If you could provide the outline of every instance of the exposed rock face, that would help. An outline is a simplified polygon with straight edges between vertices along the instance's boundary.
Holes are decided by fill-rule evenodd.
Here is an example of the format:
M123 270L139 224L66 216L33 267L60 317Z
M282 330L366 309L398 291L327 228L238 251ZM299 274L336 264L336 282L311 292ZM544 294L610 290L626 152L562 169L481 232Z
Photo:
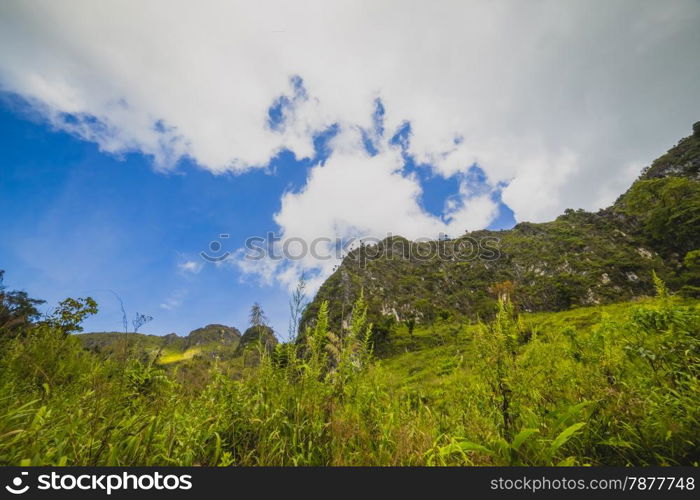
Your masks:
M351 252L323 285L305 312L301 330L314 319L322 301L328 301L332 328L337 329L348 322L353 303L363 289L369 308L369 319L376 325L415 319L426 323L445 316L484 317L491 313L495 302L494 285L507 282L513 285L515 302L525 311L559 310L581 305L622 301L653 293L652 270L666 280L672 280L684 255L700 245L700 125L699 121L694 127L694 135L683 139L673 148L654 162L613 206L593 213L570 209L554 221L546 223L521 222L507 231L476 231L452 240L415 243L400 237L387 238L374 247L361 247ZM475 241L480 245L478 255L465 255L460 248Z

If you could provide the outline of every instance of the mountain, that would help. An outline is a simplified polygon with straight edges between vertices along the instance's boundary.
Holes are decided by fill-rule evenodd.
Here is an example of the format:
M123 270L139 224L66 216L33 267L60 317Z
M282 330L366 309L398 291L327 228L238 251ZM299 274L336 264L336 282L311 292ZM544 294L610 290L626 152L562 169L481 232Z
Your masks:
M97 353L106 353L116 350L120 342L124 342L128 339L132 347L137 348L144 351L153 349L157 349L169 343L174 346L184 346L183 342L185 338L180 337L173 333L163 336L137 333L109 332L88 332L75 335L82 343L84 347L90 351Z
M98 332L86 333L77 335L85 348L96 353L109 354L123 350L127 342L131 351L138 353L143 357L158 357L158 363L167 364L192 358L196 356L203 357L214 357L233 356L238 346L242 336L238 328L217 324L211 324L204 327L193 330L187 336L181 337L174 333L163 336L137 333L107 332Z
M499 293L509 293L523 311L559 311L575 307L633 300L653 293L652 270L676 290L683 284L684 257L700 246L700 125L699 121L693 127L693 133L647 167L629 189L611 206L595 213L569 209L553 221L544 223L521 222L510 230L469 232L456 239L415 243L398 236L385 239L377 245L362 246L349 253L335 271L321 287L302 317L302 329L313 321L323 301L329 301L331 327L337 330L348 324L353 303L362 290L368 302L370 318L378 332L387 331L394 322L430 323L439 318L474 318L492 316Z

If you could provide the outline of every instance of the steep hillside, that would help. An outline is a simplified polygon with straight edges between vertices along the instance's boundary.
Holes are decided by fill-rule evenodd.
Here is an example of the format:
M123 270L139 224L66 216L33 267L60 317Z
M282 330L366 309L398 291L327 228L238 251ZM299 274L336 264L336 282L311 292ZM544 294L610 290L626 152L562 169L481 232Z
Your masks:
M574 307L630 300L653 293L651 275L654 270L675 289L682 285L683 258L690 251L700 247L700 125L698 121L691 136L683 139L667 153L652 163L626 193L612 206L596 213L568 210L554 221L545 223L519 223L512 230L471 232L453 240L415 243L396 236L377 245L361 247L350 253L320 289L305 313L302 325L308 324L315 316L322 301L330 302L331 323L336 330L348 321L352 303L363 289L368 300L370 317L379 333L397 322L430 323L437 318L491 316L499 293L510 293L523 311L557 311Z

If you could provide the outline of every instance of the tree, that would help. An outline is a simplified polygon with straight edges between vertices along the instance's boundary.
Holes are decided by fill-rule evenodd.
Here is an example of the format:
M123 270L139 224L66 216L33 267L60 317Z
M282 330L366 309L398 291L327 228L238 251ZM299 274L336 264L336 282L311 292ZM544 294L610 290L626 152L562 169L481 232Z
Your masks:
M13 330L21 325L35 321L40 317L40 313L36 307L46 301L30 298L25 291L6 291L3 284L4 270L0 270L0 331L6 331Z
M51 326L58 328L66 335L83 331L81 324L86 318L97 313L98 308L96 301L90 297L76 299L67 298L60 302L55 310L47 316L45 322Z
M250 318L250 323L251 327L256 327L265 326L267 323L267 318L262 308L256 301L252 306L249 318Z

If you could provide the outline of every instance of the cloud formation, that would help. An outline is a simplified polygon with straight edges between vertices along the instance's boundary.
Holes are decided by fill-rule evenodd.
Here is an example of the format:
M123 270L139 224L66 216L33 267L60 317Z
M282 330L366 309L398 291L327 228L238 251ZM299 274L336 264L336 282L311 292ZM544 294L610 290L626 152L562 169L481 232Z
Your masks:
M183 304L183 302L187 295L187 290L183 289L176 289L169 294L160 305L160 308L169 311L177 309Z
M202 270L203 262L189 260L178 264L178 270L182 273L186 274L189 273L193 274L197 274Z
M554 1L304 1L218 2L150 1L93 2L88 0L6 1L0 3L0 89L19 95L55 127L96 143L110 153L137 151L152 156L157 169L173 168L183 156L216 173L265 167L280 150L289 149L299 158L314 156L313 137L335 124L341 130L327 163L315 167L301 192L285 194L276 220L285 234L345 230L354 225L373 234L387 230L408 236L483 227L493 218L493 201L487 196L472 196L465 184L457 201L448 205L442 219L425 213L415 201L422 187L417 179L401 169L401 151L385 143L371 156L357 138L358 131L374 131L373 113L377 97L385 104L384 129L391 132L410 122L411 136L405 153L445 177L464 173L477 161L491 186L506 185L501 196L519 220L544 221L568 207L597 209L611 202L649 161L672 144L700 115L700 4L696 1L615 0L608 2Z

